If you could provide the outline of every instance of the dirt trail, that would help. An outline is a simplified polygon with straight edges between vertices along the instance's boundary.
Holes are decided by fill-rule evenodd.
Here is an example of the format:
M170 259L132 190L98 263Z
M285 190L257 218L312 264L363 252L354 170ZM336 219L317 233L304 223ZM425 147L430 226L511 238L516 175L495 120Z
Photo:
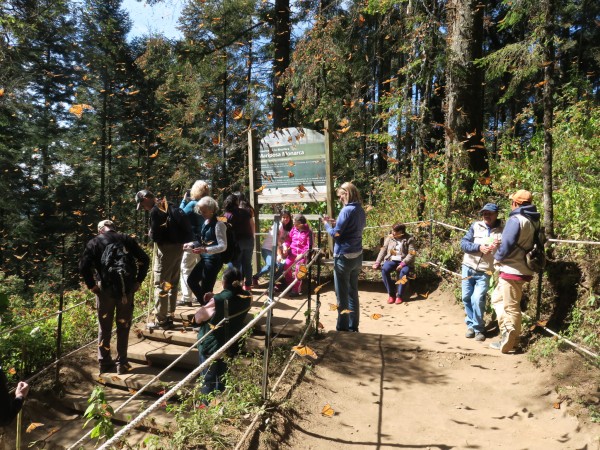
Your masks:
M464 337L463 312L449 293L435 291L427 299L413 295L413 300L400 305L384 305L385 296L377 284L365 283L361 285L361 316L360 333L338 333L334 331L336 312L329 311L327 303L335 303L334 293L330 291L323 294L322 322L325 327L324 339L310 343L320 357L313 371L309 371L293 395L292 401L297 415L287 422L288 432L279 447L287 449L376 449L391 448L414 449L599 449L600 426L596 424L581 425L569 412L571 405L564 400L556 410L554 403L561 401L551 372L535 368L523 354L502 355L488 348L491 338L482 343ZM336 413L332 418L323 416L320 411L329 403ZM378 321L369 317L374 313L383 314Z

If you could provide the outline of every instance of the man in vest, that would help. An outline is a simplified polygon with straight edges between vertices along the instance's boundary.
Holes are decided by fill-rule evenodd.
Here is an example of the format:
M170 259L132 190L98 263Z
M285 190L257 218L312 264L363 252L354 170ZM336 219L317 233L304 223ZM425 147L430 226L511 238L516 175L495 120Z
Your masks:
M493 270L494 254L500 243L502 232L501 222L498 218L499 207L493 203L488 203L480 211L483 220L478 221L473 223L461 241L461 249L465 252L462 264L462 300L465 308L467 329L465 336L469 338L473 338L477 341L485 341L485 326L484 317L486 301L486 295L489 288L489 283Z
M499 350L503 353L507 353L517 345L521 329L521 313L520 304L524 284L532 280L534 273L526 264L525 254L533 247L534 231L540 227L540 214L532 203L532 193L525 190L519 190L510 196L511 204L511 212L503 230L501 244L494 256L496 266L500 273L498 283L492 295L491 301L496 313L501 334L501 341L490 344L491 348Z
M116 232L114 223L108 219L98 223L98 235L88 242L79 263L79 270L88 289L96 295L96 303L98 318L98 357L100 373L114 371L115 363L111 356L110 346L113 322L116 318L117 356L116 362L118 374L124 374L131 370L127 357L128 341L134 307L134 294L140 287L147 274L149 266L149 257L139 245L135 239L128 235ZM128 268L124 261L130 261Z

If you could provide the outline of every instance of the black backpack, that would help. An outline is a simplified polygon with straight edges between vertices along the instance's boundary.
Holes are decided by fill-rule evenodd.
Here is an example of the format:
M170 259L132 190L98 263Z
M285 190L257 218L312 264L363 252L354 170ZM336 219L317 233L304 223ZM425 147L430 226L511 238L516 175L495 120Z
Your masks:
M194 240L191 224L189 218L181 208L169 204L167 218L167 230L169 241L175 243L186 243Z
M222 219L225 218L219 218L218 220L225 224L226 228L227 247L225 251L220 254L221 255L222 263L225 264L235 261L239 255L240 251L232 224Z
M102 285L102 289L106 289L115 296L121 298L126 298L133 290L136 280L138 267L135 258L127 249L123 240L119 239L106 245L101 257L101 267L100 276Z

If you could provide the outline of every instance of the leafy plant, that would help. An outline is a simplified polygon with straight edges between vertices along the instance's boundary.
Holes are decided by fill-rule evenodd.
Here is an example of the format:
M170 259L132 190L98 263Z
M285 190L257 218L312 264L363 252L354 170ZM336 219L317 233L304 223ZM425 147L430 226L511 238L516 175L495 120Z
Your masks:
M113 409L106 400L104 391L102 387L96 385L88 401L89 405L84 414L84 416L87 420L82 428L85 428L90 422L94 421L94 427L91 432L90 437L97 440L106 439L110 439L114 434L114 427L112 420L114 413Z

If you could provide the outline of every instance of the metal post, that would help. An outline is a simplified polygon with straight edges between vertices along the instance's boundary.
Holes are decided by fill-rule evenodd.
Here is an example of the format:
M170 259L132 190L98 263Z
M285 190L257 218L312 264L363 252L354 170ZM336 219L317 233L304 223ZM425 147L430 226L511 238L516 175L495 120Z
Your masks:
M315 336L319 335L319 320L320 298L320 290L316 293L315 310ZM321 286L321 261L322 257L320 254L317 264L317 283L316 281L317 286ZM320 219L318 222L317 245L320 252L322 239L321 240L322 222Z
M268 372L270 356L271 338L271 329L272 315L273 307L267 313L266 319L265 344L263 366L262 395L263 402L268 399ZM268 304L272 303L273 300L276 263L276 252L278 243L279 227L281 216L279 215L274 215L273 239L272 250L272 260L270 271Z
M17 416L16 425L16 448L17 450L21 450L21 444L22 424L22 408L19 412Z
M64 290L65 268L65 236L63 232L61 240L62 247L61 276L59 306L57 329L56 360L60 359L62 348L62 324L64 304ZM59 379L60 363L57 362L56 366L55 377L55 383L58 383Z
M433 223L434 218L433 211L434 210L430 209L430 228L429 247L429 257L430 261L432 260L433 246Z

